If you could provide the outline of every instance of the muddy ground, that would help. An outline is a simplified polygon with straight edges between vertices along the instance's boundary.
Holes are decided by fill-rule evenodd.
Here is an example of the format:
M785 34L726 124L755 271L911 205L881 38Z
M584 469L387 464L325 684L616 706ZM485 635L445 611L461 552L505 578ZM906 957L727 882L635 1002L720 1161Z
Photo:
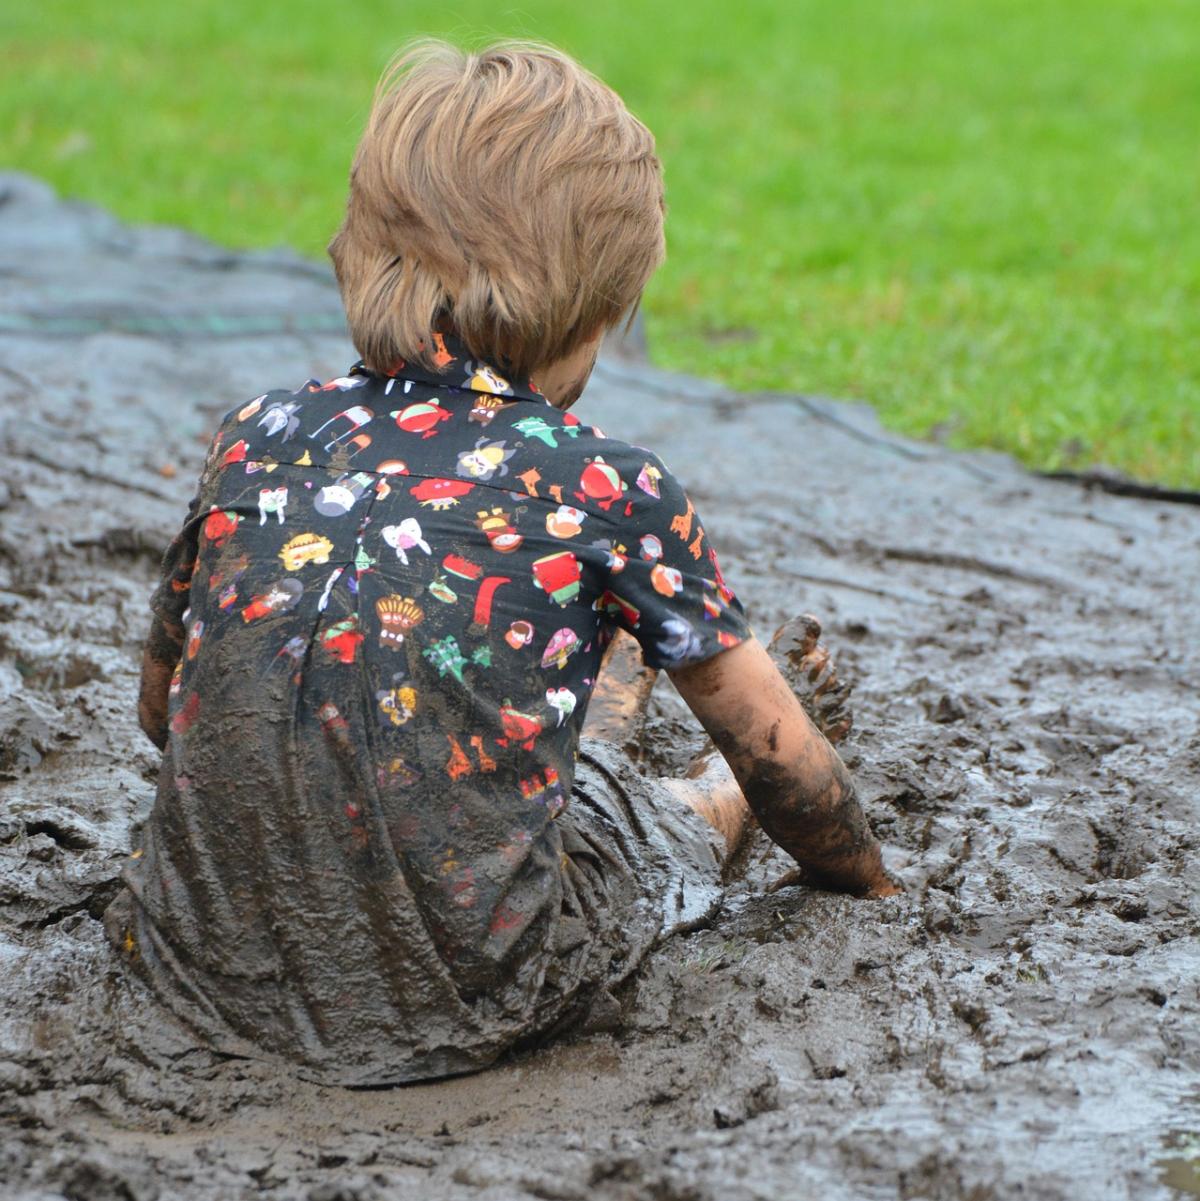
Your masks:
M478 1077L376 1092L319 1088L258 1065L194 1051L136 995L116 988L99 921L136 823L152 801L157 754L135 725L136 664L156 557L182 516L214 415L265 389L342 373L351 362L328 273L289 254L234 254L171 230L130 228L18 176L0 178L0 880L0 1196L25 1198L592 1199L1161 1198L1200 1190L1200 951L1195 884L1200 511L1034 478L1001 457L957 454L883 434L865 409L785 395L747 396L608 357L579 406L609 433L655 447L689 485L760 634L799 609L817 611L856 691L857 728L847 749L871 817L909 891L903 899L869 904L794 886L764 891L789 865L761 843L713 926L665 945L627 991L609 1026L516 1058ZM664 681L640 750L648 769L682 764L700 738Z

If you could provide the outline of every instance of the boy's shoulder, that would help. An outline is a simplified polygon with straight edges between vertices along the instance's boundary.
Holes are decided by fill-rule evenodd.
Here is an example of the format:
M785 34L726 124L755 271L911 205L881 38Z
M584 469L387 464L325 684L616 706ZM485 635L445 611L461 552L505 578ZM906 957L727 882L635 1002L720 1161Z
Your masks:
M610 520L628 516L648 502L658 502L679 489L661 458L648 448L609 435L597 424L589 424L544 400L353 372L324 382L309 378L297 389L274 388L233 406L223 414L205 465L210 470L246 461L326 468L338 472L378 472L454 478L602 514Z

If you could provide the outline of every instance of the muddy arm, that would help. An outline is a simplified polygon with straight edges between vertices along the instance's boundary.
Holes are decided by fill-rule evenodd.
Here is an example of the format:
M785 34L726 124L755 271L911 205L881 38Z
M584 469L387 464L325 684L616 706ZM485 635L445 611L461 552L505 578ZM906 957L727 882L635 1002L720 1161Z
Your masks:
M805 868L813 882L842 891L871 896L891 895L900 891L883 870L879 844L871 833L851 778L834 749L812 723L761 643L753 638L702 663L670 672L671 679L728 763L762 829Z
M185 633L183 628L155 616L143 650L138 708L139 725L160 750L165 747L168 733L167 724L168 692L172 674L181 656Z

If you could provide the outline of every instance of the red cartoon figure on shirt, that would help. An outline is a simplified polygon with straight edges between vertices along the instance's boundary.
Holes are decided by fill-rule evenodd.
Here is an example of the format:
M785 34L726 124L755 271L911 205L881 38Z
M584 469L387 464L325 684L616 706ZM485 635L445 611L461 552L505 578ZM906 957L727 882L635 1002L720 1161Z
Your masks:
M335 661L346 664L353 663L359 644L365 639L358 627L358 619L356 615L351 616L335 623L322 632L320 641L325 650Z
M581 569L578 559L569 551L565 550L541 557L533 562L532 569L535 586L545 591L551 600L564 607L578 596L581 588Z
M574 494L581 501L591 499L607 512L614 502L621 500L628 487L616 470L601 457L597 456L584 468L580 478L580 490ZM626 505L626 516L630 510L632 505Z
M543 721L540 716L521 712L506 701L498 710L505 737L495 740L499 746L518 745L528 751L533 750L536 738L543 728Z
M412 403L399 410L395 410L390 413L399 428L408 433L420 433L423 439L432 437L438 432L437 425L452 418L450 411L441 407L440 403L435 399Z
M253 596L251 601L242 611L243 622L248 623L275 613L290 610L299 602L304 590L302 582L297 578L287 577L270 586L266 592Z
M237 528L239 517L236 512L219 510L214 505L202 524L202 535L213 547L220 547L232 537Z
M435 511L445 510L457 505L462 497L468 494L475 488L475 484L464 481L438 477L424 479L418 484L410 488L410 494L424 507L428 507Z

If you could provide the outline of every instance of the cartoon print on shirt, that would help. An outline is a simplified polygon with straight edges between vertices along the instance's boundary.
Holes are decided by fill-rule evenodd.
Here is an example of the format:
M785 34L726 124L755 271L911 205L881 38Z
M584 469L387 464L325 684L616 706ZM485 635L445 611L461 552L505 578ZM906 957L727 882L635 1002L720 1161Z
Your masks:
M482 362L467 362L465 366L468 377L468 386L477 391L501 395L513 395L513 389L509 381L500 376L491 366Z
M424 539L419 521L415 518L410 517L402 520L399 524L384 526L380 531L385 542L395 550L396 556L405 567L409 565L407 551L418 548L426 555L433 553L428 542Z
M575 494L582 503L590 499L607 512L614 503L622 499L629 487L614 468L599 455L588 462L581 473L579 489ZM625 511L627 516L632 508L628 504Z
M532 563L532 572L535 586L545 591L549 599L564 607L578 596L581 588L581 570L579 561L572 552L564 550L541 557Z
M457 459L456 473L461 476L487 481L498 475L503 476L508 474L507 462L516 453L514 449L508 448L503 440L491 442L479 438L473 450L459 452Z
M562 627L550 637L541 659L541 666L544 670L553 664L561 670L566 667L568 659L580 649L581 640L574 630L568 627Z
M277 524L283 525L285 518L285 511L288 498L288 489L286 485L274 488L264 488L259 490L258 505L260 516L259 526L266 524L268 515L273 514L277 516Z
M477 511L476 526L486 537L491 548L501 554L507 554L519 549L525 539L517 531L511 516L497 505L490 510Z
M279 553L279 557L289 572L299 571L303 566L309 563L320 565L328 564L334 545L327 537L306 531L295 535L285 543Z
M407 634L411 632L424 618L424 612L414 599L394 593L379 599L376 603L376 610L380 622L379 645L394 650L400 649Z
M298 414L302 407L296 400L286 402L276 402L268 407L257 424L265 430L266 436L273 437L283 432L282 442L288 442L299 429L300 421Z
M556 726L561 727L566 719L570 717L576 706L577 699L575 694L565 687L546 689L546 701L558 712Z
M236 512L225 510L219 510L214 504L200 527L204 538L214 547L222 547L236 532L240 518Z
M501 395L479 394L475 400L468 416L468 421L486 426L490 425L500 411L510 406L511 402L504 399Z
M424 507L428 507L435 511L442 511L458 505L461 499L475 488L474 484L459 480L437 477L423 479L420 483L409 489L411 495Z
M298 579L291 577L285 577L270 586L266 592L253 596L250 602L242 611L243 621L247 623L280 612L284 612L293 608L297 605L304 591L303 583Z
M450 420L452 416L451 412L442 406L437 399L412 403L399 410L394 410L389 414L395 421L398 427L408 433L420 433L423 439L431 438L436 434L439 423Z
M358 618L355 613L346 618L334 623L323 631L320 636L321 644L330 657L339 663L348 664L354 661L359 644L364 640L365 636L359 628Z
M390 687L377 691L376 696L379 712L380 725L398 727L405 725L415 714L417 706L417 694L415 688L409 683L405 683L404 673L394 673Z
M309 435L310 440L316 439L331 425L336 427L337 423L345 423L346 429L334 434L323 446L327 453L340 443L354 435L363 426L370 422L374 416L374 411L365 406L354 405L336 414Z
M644 492L655 499L660 499L659 482L662 477L662 472L652 464L647 461L640 470L636 480L636 485Z
M553 536L562 539L574 537L580 533L586 516L583 510L564 504L560 504L557 510L547 514L545 521L547 532Z
M544 722L540 715L521 712L507 700L498 710L504 732L504 737L496 739L498 745L507 747L511 744L518 745L523 749L529 751L533 750L536 739L544 727Z
M537 438L552 449L557 449L556 435L564 435L571 438L577 438L581 429L578 425L568 424L557 428L548 424L544 417L534 415L513 422L513 428L527 437Z
M348 513L367 491L374 489L376 482L375 475L365 472L359 472L351 475L341 475L331 484L327 484L319 489L313 503L315 511L325 517L340 517Z
M529 645L535 634L533 624L526 620L520 619L512 622L505 636L505 641L516 651Z

